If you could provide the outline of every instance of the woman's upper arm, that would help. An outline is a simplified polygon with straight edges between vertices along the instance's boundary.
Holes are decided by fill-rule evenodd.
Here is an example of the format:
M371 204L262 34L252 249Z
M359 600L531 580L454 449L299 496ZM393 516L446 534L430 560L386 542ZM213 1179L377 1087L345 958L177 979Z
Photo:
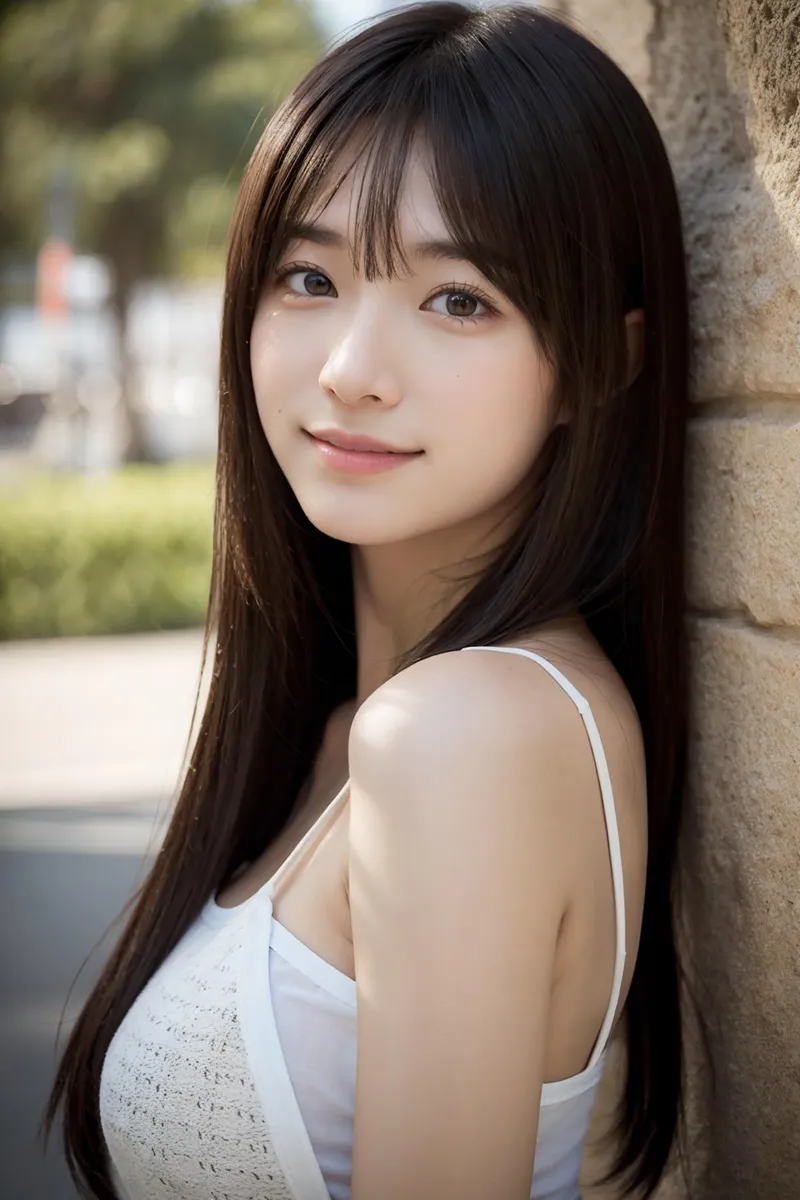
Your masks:
M350 837L350 898L358 995L358 1050L352 1184L352 1200L485 1200L488 1196L527 1200L532 1178L555 947L564 909L567 871L559 847L558 749L544 709L538 722L500 689L465 686L473 668L442 669L443 663L426 660L385 685L363 706L351 732Z

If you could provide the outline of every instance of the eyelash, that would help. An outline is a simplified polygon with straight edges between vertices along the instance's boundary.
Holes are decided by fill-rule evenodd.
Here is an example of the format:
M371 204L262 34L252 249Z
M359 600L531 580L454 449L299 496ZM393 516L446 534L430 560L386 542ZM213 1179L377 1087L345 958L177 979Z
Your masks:
M439 289L426 303L435 299L442 295L448 295L457 294L470 296L485 306L486 313L469 316L457 316L447 313L438 314L451 321L455 321L460 324L469 323L475 324L497 313L497 309L486 294L473 285L468 285L454 281ZM291 263L279 269L273 278L276 285L283 283L290 275L300 272L318 274L329 280L325 272L310 264L304 263ZM313 295L305 298L314 299ZM325 299L330 297L315 297Z

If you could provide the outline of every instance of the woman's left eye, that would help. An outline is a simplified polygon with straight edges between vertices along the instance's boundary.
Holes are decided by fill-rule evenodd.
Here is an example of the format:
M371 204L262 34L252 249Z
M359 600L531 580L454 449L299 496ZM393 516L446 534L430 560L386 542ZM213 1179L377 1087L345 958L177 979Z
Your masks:
M335 294L335 289L329 278L322 272L312 267L294 266L284 270L277 276L276 281L290 286L290 290L308 297L327 297Z
M471 289L451 286L430 299L427 303L433 310L451 319L462 321L477 321L489 315L496 311L486 298L482 297ZM433 308L435 301L444 301L444 308Z

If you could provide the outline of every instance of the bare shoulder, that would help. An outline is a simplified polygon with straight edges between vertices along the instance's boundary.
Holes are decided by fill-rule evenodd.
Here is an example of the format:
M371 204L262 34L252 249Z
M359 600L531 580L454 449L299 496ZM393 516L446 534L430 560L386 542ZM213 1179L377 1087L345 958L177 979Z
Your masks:
M362 705L354 718L350 736L350 768L357 772L360 765L393 774L407 760L427 768L441 759L449 760L455 755L485 763L488 749L492 758L512 752L524 756L554 748L553 739L565 735L571 703L565 695L563 704L557 695L558 685L544 672L510 663L510 654L465 652L447 652L419 661L385 682Z
M599 648L590 644L554 645L531 638L513 649L525 649L544 659L559 675L555 679L543 664L503 647L503 652L474 650L444 653L420 661L386 681L360 707L352 724L350 746L351 762L374 759L393 769L395 755L449 756L455 748L468 756L473 749L485 757L487 746L495 746L500 754L512 749L524 754L555 756L563 763L564 752L586 736L575 711L587 702L611 742L617 733L634 756L641 756L641 731L636 710L621 678Z
M467 817L476 829L494 826L504 815L511 828L523 817L537 822L535 834L556 854L564 854L563 870L573 876L585 867L585 855L603 844L602 814L597 802L597 762L579 709L592 708L613 786L618 817L625 828L623 839L626 860L644 862L646 851L647 802L644 745L635 707L620 676L595 642L532 639L516 647L532 651L556 669L559 679L525 655L476 650L443 653L415 663L380 686L358 710L350 734L349 757L353 783L389 807L396 801L401 819L427 826L433 815L417 812L417 797L434 797L442 827Z
M559 764L563 757L565 714L553 702L546 673L511 674L501 661L509 655L453 652L419 661L381 685L358 710L349 737L351 882L369 847L381 846L382 873L392 873L391 861L398 858L398 871L413 870L417 889L422 860L436 863L437 886L461 895L477 872L488 882L501 879L513 855L526 845L529 859L534 847L547 854L548 894L559 908L570 872L567 860L559 858L559 805L566 784Z

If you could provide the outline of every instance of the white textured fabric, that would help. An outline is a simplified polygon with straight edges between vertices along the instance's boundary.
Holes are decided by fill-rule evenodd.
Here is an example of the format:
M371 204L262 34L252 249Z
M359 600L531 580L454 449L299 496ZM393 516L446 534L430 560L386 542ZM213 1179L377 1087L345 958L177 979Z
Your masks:
M346 784L266 886L237 908L223 910L211 900L198 921L136 999L110 1045L101 1076L101 1119L121 1200L350 1200L356 1061L356 984L312 951L272 917L272 893L277 882L319 838L347 796ZM589 704L551 664L526 650L507 648L540 662L571 696L583 718L596 759L606 819L617 910L617 958L608 1012L586 1071L543 1087L531 1200L576 1200L583 1149L621 983L625 954L624 896L616 817L605 755Z
M248 1063L236 1004L236 957L242 942L242 921L232 921L217 927L201 921L185 938L135 1001L110 1045L102 1070L100 1098L102 1125L120 1195L131 1200L265 1200L293 1200L293 1193L284 1175L259 1105Z

